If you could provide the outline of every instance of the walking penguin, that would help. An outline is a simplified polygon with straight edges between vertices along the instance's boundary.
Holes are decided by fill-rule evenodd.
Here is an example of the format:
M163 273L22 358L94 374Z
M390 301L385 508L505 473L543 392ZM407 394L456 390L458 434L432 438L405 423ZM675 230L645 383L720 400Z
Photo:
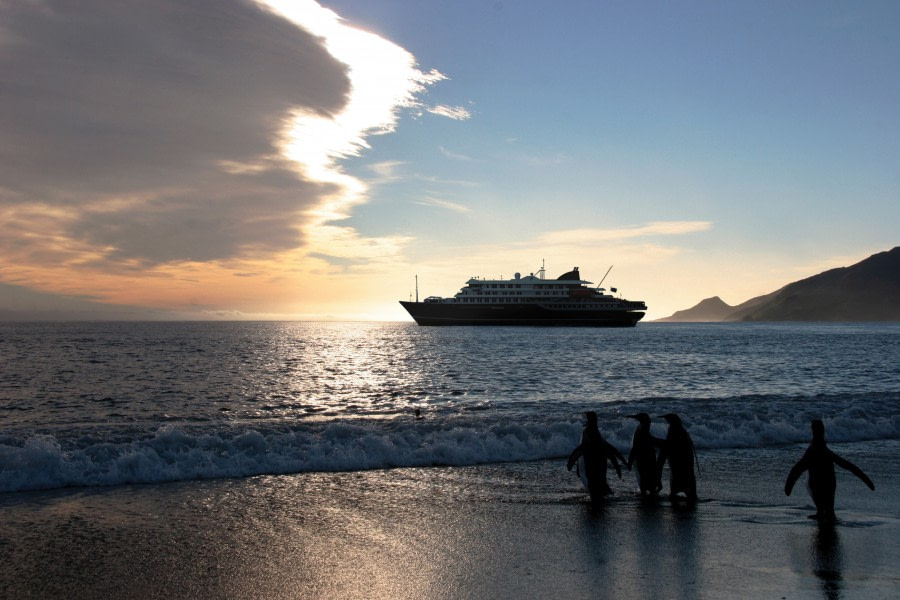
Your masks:
M622 479L621 470L618 461L626 462L620 452L603 438L598 428L597 415L593 410L585 413L587 422L582 435L581 444L574 449L567 462L567 469L570 470L579 462L579 473L591 497L592 501L597 502L612 491L607 482L607 461L611 462L619 478Z
M872 490L876 489L873 483L861 469L832 451L826 445L825 440L824 423L817 419L811 422L812 442L802 457L789 472L785 485L785 494L789 496L797 480L804 471L809 471L808 480L809 491L817 510L816 514L810 517L823 522L830 522L835 520L834 505L836 486L835 464L851 472L864 482Z
M670 468L670 499L676 499L679 493L684 493L689 502L697 502L696 481L694 473L695 460L696 456L692 441L680 418L677 414L672 413L661 416L669 423L668 432L657 461L660 475L667 460Z
M628 416L638 421L638 425L634 431L631 450L626 465L630 470L634 466L640 491L642 496L654 496L662 489L661 472L657 464L656 448L662 448L664 440L653 436L650 431L651 419L648 414L643 412Z

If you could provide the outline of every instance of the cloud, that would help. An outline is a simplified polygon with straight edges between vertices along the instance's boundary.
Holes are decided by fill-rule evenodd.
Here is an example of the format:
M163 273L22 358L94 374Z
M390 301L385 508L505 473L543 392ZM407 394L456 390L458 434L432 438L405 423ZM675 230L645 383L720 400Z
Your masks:
M425 199L414 202L417 204L427 206L435 207L463 214L471 212L471 208L467 206L460 204L448 201L430 197L426 197Z
M301 244L295 215L335 189L333 185L304 179L295 166L278 157L280 137L290 117L299 106L326 119L344 109L351 89L346 67L327 52L320 38L249 2L123 2L88 1L75 4L63 1L4 5L2 17L6 26L0 63L4 100L0 118L0 206L18 209L20 237L5 226L4 239L30 247L30 258L39 258L49 224L54 239L67 239L69 250L87 246L113 262L129 259L148 264L178 260L208 260L226 258L261 249L280 250ZM251 165L255 168L235 173L234 165Z
M639 293L663 273L673 272L672 261L694 253L678 244L679 237L709 230L713 225L706 221L660 221L627 228L590 228L550 231L508 242L487 241L480 244L465 244L451 259L430 255L426 264L413 265L422 280L429 281L434 290L453 290L462 278L471 276L508 277L515 272L537 272L546 258L547 277L556 277L578 264L584 277L598 283L611 265L617 265L606 284L634 290Z
M440 145L439 150L441 154L448 158L455 160L467 161L471 161L473 159L469 156L465 155L451 151Z
M240 273L266 272L266 259L280 259L297 250L329 252L314 245L334 241L334 236L311 233L365 200L366 184L342 172L338 161L368 148L366 137L393 131L402 109L420 107L419 94L445 76L437 71L421 72L410 53L376 35L347 27L336 14L309 0L264 4L247 0L151 0L130 2L43 0L0 5L0 279L68 293L78 293L100 282L108 297L140 275L143 286L203 278L196 273L203 262ZM367 239L355 236L369 254L395 251L406 239Z
M401 177L399 171L406 163L403 161L383 161L370 164L367 168L377 176L373 183L386 183L397 180Z
M555 231L542 233L538 239L538 243L549 244L563 243L568 244L588 244L600 242L662 236L681 235L711 230L712 223L707 221L661 221L639 226L613 229L597 229L587 228Z
M454 107L443 105L435 105L426 109L430 113L456 120L466 120L471 118L471 113L463 107Z

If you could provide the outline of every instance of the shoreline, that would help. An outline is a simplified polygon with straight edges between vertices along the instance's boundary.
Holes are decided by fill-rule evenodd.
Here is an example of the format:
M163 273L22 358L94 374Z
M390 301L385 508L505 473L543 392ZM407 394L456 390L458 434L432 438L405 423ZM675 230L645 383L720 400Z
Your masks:
M900 492L899 440L830 444L862 469L876 482L873 493L846 471L838 474L837 525L828 529L807 518L814 510L802 484L787 498L781 489L790 466L802 455L805 445L758 449L701 451L700 503L692 508L673 505L665 497L653 503L639 500L631 473L609 482L617 494L601 507L592 507L577 478L559 461L284 475L0 494L0 548L8 558L0 568L3 597L280 598L440 598L587 597L782 598L896 597L900 583L894 567L900 555L900 513L894 500Z

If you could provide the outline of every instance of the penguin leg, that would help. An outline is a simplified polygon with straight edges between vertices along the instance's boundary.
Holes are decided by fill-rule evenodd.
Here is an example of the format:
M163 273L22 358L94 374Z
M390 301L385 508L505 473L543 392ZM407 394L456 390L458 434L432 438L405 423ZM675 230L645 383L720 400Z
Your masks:
M814 516L817 520L826 522L835 520L834 502L835 496L833 490L830 494L826 491L813 496L813 500L817 510L817 512Z

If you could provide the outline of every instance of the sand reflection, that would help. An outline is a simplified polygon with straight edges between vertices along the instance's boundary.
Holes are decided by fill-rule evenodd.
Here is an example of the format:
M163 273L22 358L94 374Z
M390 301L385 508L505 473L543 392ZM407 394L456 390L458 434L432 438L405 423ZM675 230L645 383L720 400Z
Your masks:
M843 578L842 573L842 551L840 537L834 523L821 523L812 537L811 554L813 565L813 572L818 579L823 593L823 597L827 600L836 600L842 597Z
M670 581L675 582L676 590L668 590L675 592L673 596L684 599L699 597L700 562L698 558L702 552L702 540L696 514L696 504L690 503L686 504L678 503L672 506L671 522L669 535L672 541L670 547L671 556L665 564L665 578Z

